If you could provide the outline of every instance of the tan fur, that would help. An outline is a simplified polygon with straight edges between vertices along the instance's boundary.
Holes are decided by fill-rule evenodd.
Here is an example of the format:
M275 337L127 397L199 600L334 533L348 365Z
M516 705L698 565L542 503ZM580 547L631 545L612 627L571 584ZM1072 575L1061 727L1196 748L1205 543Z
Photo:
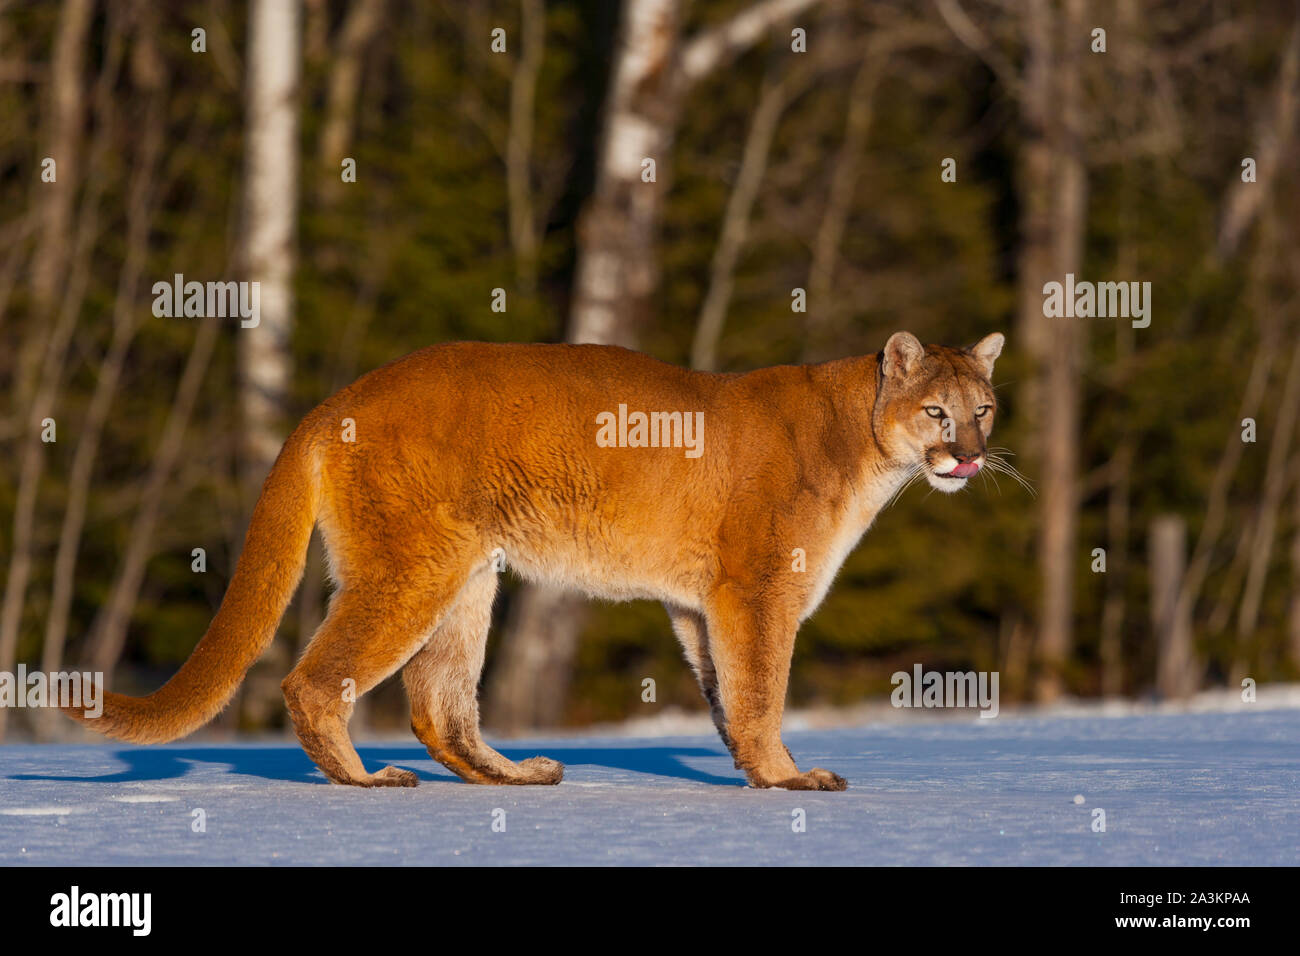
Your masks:
M282 687L302 746L332 781L367 786L416 784L415 774L392 767L368 774L347 736L349 681L358 697L402 667L416 735L436 759L469 782L504 784L557 783L564 768L544 757L513 763L486 745L479 734L477 692L497 582L492 553L503 548L509 566L527 579L569 586L606 599L652 598L664 603L725 743L753 786L838 790L846 781L824 769L800 772L779 737L795 631L822 600L839 566L880 510L918 469L941 491L957 490L965 481L944 476L960 459L981 462L993 418L990 376L1003 336L992 334L968 350L922 345L908 333L896 333L879 355L730 376L691 372L624 349L600 346L452 344L427 348L366 375L310 412L288 440L263 488L231 586L206 635L174 678L148 698L107 694L102 718L69 714L112 737L144 743L172 740L201 727L223 707L270 640L301 576L310 529L319 521L337 588L326 619ZM632 411L703 412L703 454L690 458L682 448L599 447L597 417L622 403ZM951 443L925 407L942 407L956 429ZM345 418L355 421L355 442L343 441ZM794 571L795 548L806 553L806 571Z

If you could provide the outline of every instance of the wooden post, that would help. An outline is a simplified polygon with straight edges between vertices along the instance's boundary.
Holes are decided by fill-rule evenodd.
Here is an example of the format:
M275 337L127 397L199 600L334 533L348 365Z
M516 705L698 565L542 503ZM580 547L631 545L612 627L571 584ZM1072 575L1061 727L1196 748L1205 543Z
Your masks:
M1178 598L1186 566L1186 523L1182 517L1175 515L1159 515L1152 521L1149 540L1150 592L1152 628L1156 643L1156 689L1161 698L1178 699L1188 697L1196 690L1196 672L1192 643L1192 632L1189 612L1179 606Z

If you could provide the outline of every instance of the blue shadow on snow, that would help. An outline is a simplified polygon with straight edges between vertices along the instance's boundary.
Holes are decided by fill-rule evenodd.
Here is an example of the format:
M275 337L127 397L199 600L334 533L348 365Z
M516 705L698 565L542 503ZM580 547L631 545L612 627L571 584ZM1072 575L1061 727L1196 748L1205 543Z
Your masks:
M196 764L227 764L233 773L273 780L324 784L324 777L299 746L270 746L228 747L217 745L184 748L165 747L117 749L113 755L127 766L121 771L96 777L17 774L7 778L18 780L68 780L108 783L181 778ZM722 750L682 746L623 747L543 747L535 749L500 748L505 757L516 761L540 754L562 762L568 770L579 766L595 766L718 785L744 786L742 775L724 777L694 768L682 760L687 757L726 757ZM432 762L426 750L418 746L362 745L356 748L368 770L373 771L390 764L413 770L421 781L460 783L460 779L438 767L436 773L424 768Z

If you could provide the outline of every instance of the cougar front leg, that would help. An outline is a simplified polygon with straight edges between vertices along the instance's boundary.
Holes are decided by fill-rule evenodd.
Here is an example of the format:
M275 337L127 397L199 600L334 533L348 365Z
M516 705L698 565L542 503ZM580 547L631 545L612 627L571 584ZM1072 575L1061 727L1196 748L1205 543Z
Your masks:
M805 790L844 790L848 784L841 776L818 767L801 773L779 736L798 616L780 612L729 584L716 591L707 617L708 647L716 675L724 727L723 738L728 741L738 769L745 771L750 786Z

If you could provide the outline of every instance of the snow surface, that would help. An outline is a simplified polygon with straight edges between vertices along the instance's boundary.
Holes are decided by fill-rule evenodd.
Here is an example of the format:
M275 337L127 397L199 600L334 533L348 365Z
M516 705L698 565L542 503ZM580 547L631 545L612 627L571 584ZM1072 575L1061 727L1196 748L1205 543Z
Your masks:
M785 740L801 767L822 766L846 776L851 788L838 794L747 789L716 736L594 736L498 741L498 748L515 760L541 753L566 763L566 779L557 787L500 788L465 785L433 761L413 737L358 746L370 770L391 763L418 772L419 788L369 790L328 785L295 742L167 745L11 745L0 748L0 865L266 864L764 864L1295 865L1300 862L1300 709L1237 712L933 719L927 717L839 729L787 730ZM1105 809L1106 832L1092 832L1093 808ZM505 832L493 832L494 810L505 810ZM206 832L194 832L194 809L204 810ZM794 832L795 809L804 810L806 832Z

